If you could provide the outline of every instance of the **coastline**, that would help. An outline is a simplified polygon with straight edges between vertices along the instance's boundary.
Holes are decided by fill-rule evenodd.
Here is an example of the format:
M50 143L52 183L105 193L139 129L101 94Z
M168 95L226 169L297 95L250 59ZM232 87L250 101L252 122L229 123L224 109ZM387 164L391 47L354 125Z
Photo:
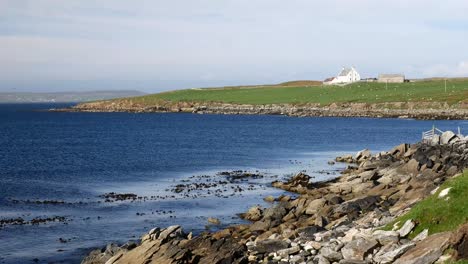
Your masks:
M351 165L337 178L322 182L315 182L307 175L300 173L285 182L277 181L272 183L274 187L298 194L297 199L289 196L271 197L275 202L270 208L252 207L243 216L250 224L232 226L214 233L204 233L198 236L184 233L180 226L171 226L165 229L154 228L144 235L139 243L127 243L122 246L110 245L101 250L96 250L83 260L83 264L98 263L300 263L432 263L440 258L446 249L454 245L454 234L447 232L433 234L426 231L415 233L419 223L414 218L403 223L395 223L394 231L380 230L385 226L390 224L410 210L415 204L432 195L440 195L439 187L457 175L468 166L467 139L452 136L443 144L402 144L389 151L373 155L367 150L359 152L355 156L337 157L337 162L347 162Z
M142 113L185 113L208 114L222 114L263 115L283 115L297 117L361 117L384 118L408 118L426 120L444 119L445 120L468 120L468 106L464 105L458 106L449 106L448 104L434 103L405 103L401 102L368 104L364 103L348 103L334 104L327 106L322 106L318 104L272 104L266 105L236 104L209 102L174 102L162 101L158 104L149 106L133 102L130 98L117 100L82 103L70 108L58 109L54 109L51 111L64 112L119 112Z

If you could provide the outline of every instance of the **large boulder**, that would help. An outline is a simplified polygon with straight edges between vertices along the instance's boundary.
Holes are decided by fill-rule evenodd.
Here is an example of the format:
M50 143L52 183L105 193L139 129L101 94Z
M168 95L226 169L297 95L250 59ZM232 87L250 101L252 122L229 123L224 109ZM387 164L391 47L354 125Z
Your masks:
M416 246L410 249L394 262L394 264L422 264L433 263L439 259L445 249L448 247L451 234L450 232L443 232L445 233L440 233L430 236L423 240L417 243Z
M455 232L454 232L450 239L450 243L452 248L456 251L455 256L456 259L468 259L468 223L463 225Z
M364 260L366 256L370 253L372 253L372 250L376 248L379 244L375 239L371 239L363 238L361 237L354 240L344 246L341 250L344 259L351 260Z
M305 212L309 215L312 215L316 213L325 205L326 201L325 199L321 198L317 199L316 199L310 202L307 207Z
M253 249L259 253L269 253L278 251L289 247L289 244L285 241L281 240L277 240L270 239L266 240L258 241Z
M365 150L362 150L358 152L357 153L355 157L355 160L359 163L370 158L371 156L371 152L367 149L363 149Z
M263 217L262 212L262 208L259 206L256 206L252 207L244 214L241 216L247 220L253 221L257 221L261 219Z

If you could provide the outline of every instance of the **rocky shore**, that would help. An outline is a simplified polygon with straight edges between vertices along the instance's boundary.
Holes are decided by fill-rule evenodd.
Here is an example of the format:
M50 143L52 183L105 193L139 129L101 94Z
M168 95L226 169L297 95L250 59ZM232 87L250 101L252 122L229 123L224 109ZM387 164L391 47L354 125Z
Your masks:
M318 104L283 104L261 105L235 104L208 102L176 102L162 101L155 105L150 106L135 102L130 99L122 99L118 100L83 103L71 108L53 110L53 111L82 112L125 112L148 113L155 112L166 113L170 112L175 113L221 114L258 114L279 115L296 116L303 117L307 116L318 117L373 117L404 118L427 119L468 119L468 105L464 104L453 106L447 104L428 102L401 102L369 104L363 103L349 103L333 104L326 106L322 106Z
M468 166L468 138L451 133L447 133L431 143L402 144L386 152L374 154L365 149L353 156L338 157L335 161L350 163L340 177L324 182L315 182L308 175L300 173L285 181L274 181L273 186L298 194L296 198L289 196L278 197L271 208L253 207L241 216L251 224L233 226L214 233L204 233L197 236L185 233L180 226L175 225L165 228L154 228L142 236L140 241L127 243L121 246L109 245L103 249L94 250L83 260L82 264L115 263L315 263L321 264L338 263L346 264L375 263L443 263L448 259L468 259L468 224L463 225L455 232L430 233L427 229L416 232L419 223L414 218L401 222L394 222L398 217L406 213L417 203L432 194L446 200L450 199L450 189L439 188L445 181L457 176Z

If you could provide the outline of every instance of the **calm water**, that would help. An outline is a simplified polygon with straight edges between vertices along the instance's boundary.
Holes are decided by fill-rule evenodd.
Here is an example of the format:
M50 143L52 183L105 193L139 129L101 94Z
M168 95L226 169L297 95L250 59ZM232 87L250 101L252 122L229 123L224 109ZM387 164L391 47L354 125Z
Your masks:
M272 180L305 170L319 180L332 177L340 165L328 166L326 162L336 156L368 148L375 151L386 150L402 142L417 142L423 130L429 130L434 124L442 129L456 129L459 125L463 131L468 131L468 123L464 121L422 121L395 119L294 118L279 116L243 116L174 114L80 113L55 113L33 110L57 107L61 105L26 104L22 105L0 105L0 219L21 217L27 220L37 217L43 218L57 216L65 217L65 222L53 222L37 225L6 226L0 229L0 263L32 263L36 257L41 262L78 263L90 248L99 247L111 242L124 242L138 237L152 227L180 224L187 230L202 231L207 223L207 217L219 217L224 225L242 222L236 215L254 204L263 204L262 197L269 194L278 195L283 192L271 188L269 184ZM252 183L254 190L232 195L229 188L221 197L205 191L198 192L199 198L185 198L168 190L186 180L201 181L190 176L207 175L214 177L218 171L247 170L265 174L265 178L238 183L245 187ZM133 193L142 196L175 196L170 198L133 202L128 201L108 203L98 196L108 192ZM66 204L39 204L35 201L61 200ZM321 169L332 174L322 174Z

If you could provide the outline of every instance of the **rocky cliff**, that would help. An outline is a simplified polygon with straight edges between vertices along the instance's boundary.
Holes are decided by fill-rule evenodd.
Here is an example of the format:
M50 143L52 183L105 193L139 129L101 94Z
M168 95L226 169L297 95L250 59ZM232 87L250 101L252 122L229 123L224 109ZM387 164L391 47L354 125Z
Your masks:
M372 155L367 149L352 156L336 158L351 164L340 177L326 182L314 182L313 178L301 173L284 182L274 182L273 186L300 194L296 199L286 196L278 197L275 204L269 208L253 207L242 216L252 224L233 226L215 233L205 233L198 236L184 233L180 226L172 226L164 229L154 228L142 237L140 243L130 243L122 246L110 245L105 249L93 251L82 264L101 263L296 263L317 263L321 264L338 263L432 263L448 258L444 253L448 247L452 247L452 258L467 258L468 225L462 226L458 232L446 232L431 234L426 230L414 234L418 222L412 219L394 225L392 230L382 229L424 198L434 194L449 200L449 190L440 190L439 186L468 167L468 139L452 134L449 139L436 142L399 145L389 151Z
M300 104L296 105L288 104L259 105L237 104L233 104L210 102L178 102L160 101L156 104L149 105L129 99L124 99L120 100L103 101L80 104L70 109L62 109L61 111L104 112L179 112L205 114L264 114L298 116L323 116L346 117L393 117L424 119L468 119L468 105L463 105L451 106L447 104L437 103L415 103L401 102L372 104L360 103L349 103L333 104L326 106L322 106L318 104Z

